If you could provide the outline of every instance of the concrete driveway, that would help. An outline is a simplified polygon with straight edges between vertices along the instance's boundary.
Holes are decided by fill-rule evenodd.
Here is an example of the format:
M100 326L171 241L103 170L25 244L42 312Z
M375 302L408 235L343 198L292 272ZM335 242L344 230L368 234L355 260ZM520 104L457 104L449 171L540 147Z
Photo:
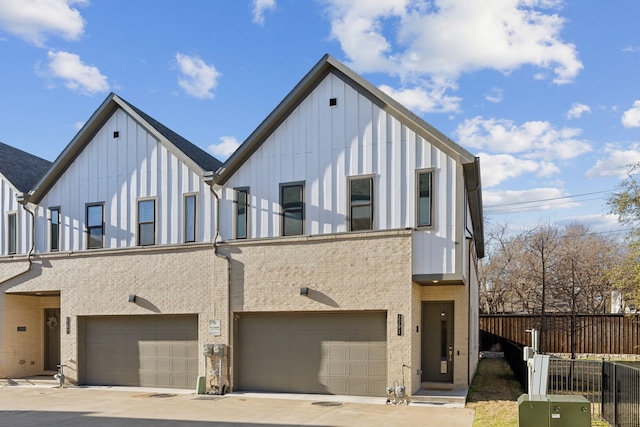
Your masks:
M196 427L201 425L258 427L267 426L339 426L350 427L365 426L370 427L411 426L458 427L473 427L474 410L462 408L449 408L415 403L408 406L386 405L383 398L361 398L345 396L234 393L223 396L198 395L182 390L95 387L62 389L47 387L21 386L2 386L0 390L0 426L133 426L177 426Z

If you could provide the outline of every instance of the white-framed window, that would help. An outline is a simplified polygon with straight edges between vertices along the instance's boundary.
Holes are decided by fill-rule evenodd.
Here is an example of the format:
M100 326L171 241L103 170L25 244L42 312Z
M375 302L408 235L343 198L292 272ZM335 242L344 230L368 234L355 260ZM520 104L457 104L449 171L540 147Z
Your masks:
M156 243L156 203L155 199L142 199L138 201L138 245L142 246L155 245Z
M433 169L428 170L420 170L416 172L416 227L429 227L433 225Z
M374 176L368 174L367 176L348 177L348 227L349 231L357 231L372 230L374 222Z
M51 252L60 251L60 207L49 207L50 215L50 227L49 231L50 249Z
M248 238L249 232L248 228L249 222L249 188L245 187L235 189L236 198L235 223L235 233L236 239L244 239Z
M184 242L196 242L196 223L197 201L196 194L184 194Z
M17 254L17 240L18 218L16 212L9 212L7 218L7 254Z
M282 236L300 235L304 234L305 213L304 192L304 182L297 182L295 183L280 184L280 196L282 223Z
M103 248L104 244L104 203L92 203L86 205L86 220L87 242L87 248L90 249Z

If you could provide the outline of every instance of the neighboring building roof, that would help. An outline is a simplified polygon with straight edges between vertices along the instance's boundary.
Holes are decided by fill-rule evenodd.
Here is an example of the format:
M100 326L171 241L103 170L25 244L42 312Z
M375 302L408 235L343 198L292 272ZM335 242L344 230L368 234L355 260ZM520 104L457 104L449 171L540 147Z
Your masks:
M19 192L27 192L38 180L45 172L51 164L51 162L0 142L0 172Z
M155 136L168 150L189 167L203 177L219 169L223 165L220 161L162 124L115 94L111 92L54 162L48 171L33 187L31 194L31 199L34 203L38 203L46 193L55 183L74 160L117 109L121 108L142 126Z
M484 257L484 235L482 201L479 161L476 157L378 88L334 58L327 54L318 62L229 158L218 172L217 183L222 185L238 170L275 130L315 88L330 72L337 75L381 108L390 112L427 141L458 161L463 165L465 182L467 190L473 223L475 243L478 257Z

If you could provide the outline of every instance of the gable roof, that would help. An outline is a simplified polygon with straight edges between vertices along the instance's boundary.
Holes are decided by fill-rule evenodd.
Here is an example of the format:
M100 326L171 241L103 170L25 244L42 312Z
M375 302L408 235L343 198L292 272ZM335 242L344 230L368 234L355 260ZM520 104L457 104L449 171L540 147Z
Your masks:
M45 172L51 164L51 162L0 142L0 172L19 192L27 192L38 180Z
M320 83L328 74L333 73L381 108L396 117L423 138L456 160L463 165L465 184L473 221L474 235L477 254L481 259L484 255L484 233L479 161L475 156L365 79L328 54L325 54L321 59L302 79L293 89L228 159L219 171L216 182L222 186L250 157L268 138L276 129L304 100Z
M122 109L149 132L153 135L174 155L202 177L220 168L223 163L209 154L123 99L114 93L110 93L100 106L89 119L54 162L44 176L34 185L30 195L30 201L38 203L59 178L107 121L118 109Z

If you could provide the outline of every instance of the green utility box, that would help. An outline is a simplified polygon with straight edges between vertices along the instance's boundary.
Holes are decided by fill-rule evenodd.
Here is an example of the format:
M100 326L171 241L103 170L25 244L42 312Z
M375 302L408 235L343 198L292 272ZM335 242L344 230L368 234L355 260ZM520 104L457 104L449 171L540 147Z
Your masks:
M518 411L519 427L591 427L591 413L590 402L582 396L568 395L533 395L523 394L518 399Z

